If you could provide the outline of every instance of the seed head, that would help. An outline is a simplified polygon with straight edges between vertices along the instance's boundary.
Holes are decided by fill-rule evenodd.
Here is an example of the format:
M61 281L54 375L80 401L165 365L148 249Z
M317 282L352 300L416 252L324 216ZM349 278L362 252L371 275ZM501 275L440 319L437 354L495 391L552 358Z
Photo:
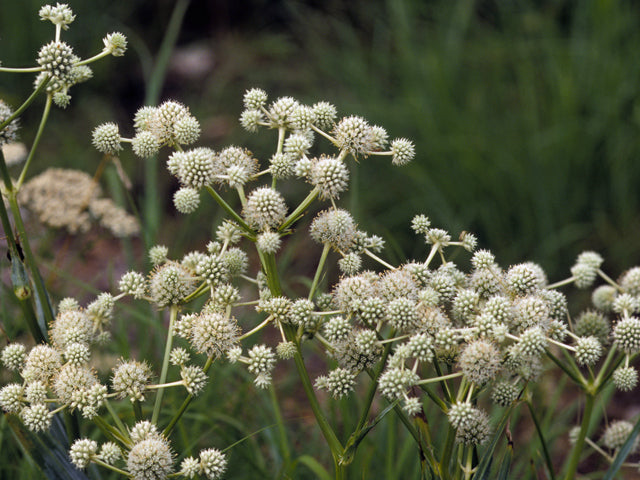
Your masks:
M350 116L342 119L334 128L334 135L339 149L345 150L354 155L361 154L366 154L375 149L375 137L371 127L362 117L354 116Z
M264 345L256 345L248 352L249 358L248 370L252 373L256 375L255 384L261 388L267 388L271 383L272 371L275 365L276 360L276 356L272 349Z
M636 386L638 382L638 374L637 370L633 367L627 367L621 366L614 371L612 376L613 382L617 389L623 391L629 391L633 390Z
M581 365L594 365L598 360L602 354L602 346L599 340L593 336L589 336L587 337L582 337L578 339L575 348L575 355L577 362Z
M141 298L145 295L146 285L146 281L143 275L135 271L131 271L124 274L121 278L119 282L119 288L121 292L132 296L137 299Z
M419 381L419 377L410 370L402 368L389 368L381 376L379 382L381 393L390 400L394 400L400 398L413 386Z
M313 163L310 173L310 182L319 189L321 198L334 199L338 199L341 193L348 188L349 172L343 161L337 158L323 157Z
M315 116L315 124L319 129L327 131L331 129L334 126L337 113L336 107L327 102L322 101L317 103L313 105L313 109Z
M64 42L57 41L53 41L43 46L42 46L39 52L37 62L54 80L63 84L70 83L69 75L74 63L79 59L74 54L72 48Z
M32 404L32 405L23 409L20 414L23 422L28 429L34 432L44 432L50 428L53 414L45 404Z
M89 439L78 439L72 444L69 454L72 462L77 468L82 469L86 468L91 461L96 457L98 447L97 442Z
M507 289L513 294L517 296L522 296L533 293L542 287L537 270L531 264L525 263L513 266L509 269L506 275Z
M334 301L338 308L346 312L356 312L367 298L375 296L375 281L377 278L373 272L364 272L357 275L343 278L336 286L333 293Z
M466 324L472 316L476 314L480 298L479 293L472 289L460 289L454 298L452 304L452 312L453 318L462 324Z
M352 325L350 324L349 320L342 316L338 316L332 318L324 324L324 334L328 341L332 343L347 339L350 334L352 329Z
M627 421L621 420L612 422L606 429L602 436L601 441L606 447L612 450L620 448L626 441L633 429L633 424ZM633 453L638 447L639 439L636 437L629 453Z
M127 39L125 35L119 32L112 32L103 38L104 49L112 55L116 57L123 56L126 51L127 47Z
M260 233L257 238L256 245L257 249L263 253L272 254L276 253L280 248L282 242L279 234L275 232L269 231L265 231L267 232Z
M118 125L114 123L111 122L105 123L95 128L92 135L93 139L93 144L98 151L107 154L117 154L122 148Z
M248 109L243 111L241 115L239 120L242 127L246 130L253 133L257 132L259 124L264 121L264 115L261 110L253 109Z
M451 406L448 415L450 423L456 430L456 440L461 443L468 445L477 445L485 442L488 438L490 434L490 429L488 416L485 412L474 407L469 403L459 403Z
M200 125L197 119L191 115L185 115L176 121L173 126L173 137L176 144L183 145L188 145L194 143L199 138L201 130Z
M417 304L411 299L405 297L401 297L391 301L388 305L387 308L386 318L393 327L401 331L409 330L413 328L417 325L419 317L418 316Z
M18 121L16 118L12 121L0 131L0 147L6 144L15 142L17 138L16 134L18 129ZM4 102L0 99L0 123L2 123L8 119L13 113L12 109Z
M281 97L271 104L268 111L270 124L272 128L286 128L290 127L291 118L292 112L300 105L293 97Z
M243 215L249 225L258 230L267 230L271 227L276 228L281 224L286 215L287 208L283 197L278 191L269 187L260 187L252 192L249 196L243 211Z
M265 106L268 98L267 94L264 90L257 88L253 88L246 91L244 95L243 102L245 108L252 110L258 110Z
M433 357L433 351L434 345L432 337L424 333L419 333L412 336L406 344L409 351L409 355L414 358L415 358L421 362L430 362Z
M284 142L284 152L292 162L297 160L308 153L312 145L312 137L302 132L297 132L290 135Z
M127 457L127 468L134 480L165 480L173 471L173 455L168 443L163 437L158 437L140 441L131 448Z
M535 357L541 355L544 351L547 344L547 340L542 330L538 325L527 329L521 335L517 345L520 354L524 355L526 357Z
M212 448L200 451L200 461L201 469L205 476L210 480L219 480L225 472L227 467L227 460L224 453L214 448Z
M133 152L138 156L142 158L148 158L154 155L159 151L161 144L155 135L149 131L139 131L133 138L131 142Z
M492 342L483 339L479 339L471 342L466 345L461 352L459 359L459 364L462 371L466 378L473 383L480 386L495 378L500 369L501 359L501 353Z
M592 294L592 302L595 308L599 310L604 312L608 312L612 310L615 299L617 295L617 292L614 286L608 285L601 285L594 290Z
M27 357L24 368L21 373L26 382L39 381L48 385L53 376L60 368L62 364L60 353L52 347L45 345L39 345L32 348Z
M295 108L294 108L291 114L290 119L291 128L296 131L304 132L310 130L312 124L316 123L316 114L314 108L304 105L299 105Z
M405 138L400 138L392 141L391 145L392 159L392 163L399 166L404 165L410 162L415 156L415 148L413 142Z
M150 295L154 303L161 307L165 307L172 304L177 304L194 290L195 286L195 279L191 274L187 268L176 262L168 262L156 268L152 273L149 282Z
M508 406L512 403L518 398L519 392L519 388L515 385L508 381L503 381L496 384L493 388L491 397L493 402L500 406L504 407Z
M124 398L128 396L131 402L144 400L144 393L147 385L149 384L152 373L149 365L144 362L139 362L134 360L128 361L121 360L118 366L114 370L114 374L112 380L112 388L119 398Z
M23 397L25 396L25 390L23 385L16 383L10 383L2 388L0 391L0 406L7 413L19 414L25 406Z
M640 350L640 321L637 317L622 318L614 327L612 335L615 343L621 350L627 354L634 354Z
M338 261L338 265L342 273L346 275L354 275L358 273L362 268L362 262L361 257L357 252L352 252L345 255Z
M638 298L626 293L624 293L617 296L613 302L612 308L614 312L622 314L628 315L638 310Z
M316 388L324 388L328 390L335 399L340 399L347 395L354 390L355 384L355 375L351 370L339 367L329 372L328 376L323 376L316 379Z
M116 461L120 459L121 455L121 451L117 444L113 442L106 442L101 445L99 457L101 460L109 465L113 465Z
M24 363L26 356L26 347L22 344L17 343L13 343L4 347L2 351L1 357L2 364L7 368L11 370L17 370L21 369Z
M204 388L208 380L207 376L199 366L183 366L181 369L180 374L185 387L190 395L195 396L199 394Z
M312 223L310 229L310 233L313 239L319 243L328 244L338 250L345 251L349 249L355 239L356 231L356 225L354 220L350 213L345 210L339 209L331 209L319 213Z
M201 314L192 319L192 325L189 331L189 340L194 349L200 353L204 353L210 356L220 357L237 344L240 331L236 321L233 317L227 318L220 313L203 311Z

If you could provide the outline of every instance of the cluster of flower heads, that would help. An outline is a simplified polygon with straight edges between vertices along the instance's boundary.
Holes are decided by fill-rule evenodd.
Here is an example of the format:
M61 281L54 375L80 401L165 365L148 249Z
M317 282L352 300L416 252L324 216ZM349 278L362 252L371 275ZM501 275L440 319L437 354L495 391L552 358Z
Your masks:
M35 88L39 87L44 82L48 82L46 88L47 92L52 95L53 100L59 107L67 108L71 97L68 93L69 88L76 84L86 81L92 77L92 69L86 65L96 59L107 55L120 56L124 55L127 47L126 37L121 33L117 32L111 33L103 38L104 47L102 52L88 60L83 61L74 52L71 46L60 40L62 30L67 30L70 24L75 20L75 16L68 5L58 3L55 7L51 5L44 5L39 12L40 18L44 21L49 21L54 24L56 28L55 39L47 44L42 46L38 53L37 63L40 67L40 72L35 81Z
M21 203L35 213L42 223L53 228L63 228L72 234L87 232L96 223L108 230L116 237L127 237L137 235L139 231L139 224L137 219L115 204L111 199L101 196L101 189L97 182L89 175L78 170L49 168L24 184L19 193L19 199Z
M153 424L147 421L140 421L133 426L128 433L128 439L122 447L113 442L106 442L99 446L96 441L84 438L75 441L71 447L70 454L71 460L76 467L84 469L93 461L98 461L104 464L119 467L126 467L126 472L135 480L163 480L170 476L174 477L178 476L191 479L198 476L213 480L221 478L227 467L227 460L224 453L214 448L202 450L197 459L191 456L187 457L181 462L180 469L176 472L174 466L174 454L167 439L161 434Z

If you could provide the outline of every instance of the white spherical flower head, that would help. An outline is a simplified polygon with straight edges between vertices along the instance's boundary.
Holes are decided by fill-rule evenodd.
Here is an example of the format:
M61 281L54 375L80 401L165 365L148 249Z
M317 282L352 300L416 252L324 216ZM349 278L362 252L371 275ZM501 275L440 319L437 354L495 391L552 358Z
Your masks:
M268 98L267 93L263 90L259 88L253 88L246 91L244 95L243 102L245 108L249 110L258 110L265 106Z
M119 132L119 128L117 124L110 122L109 123L105 123L95 128L92 135L92 142L96 149L101 152L107 154L116 154L122 149L121 142L121 138Z
M310 175L310 182L319 190L321 198L334 199L338 199L341 193L348 188L349 172L343 161L337 158L323 157L312 164Z
M337 114L336 107L328 102L323 101L315 104L312 106L315 116L315 124L319 129L327 131L331 129L334 126Z
M355 240L357 228L355 221L348 211L340 209L333 209L320 212L311 224L310 233L313 239L320 243L327 244L338 250L344 251L349 249Z
M202 450L200 453L200 465L205 476L210 480L216 480L220 479L226 470L227 466L227 460L225 454L219 450L212 448L210 449Z
M391 145L392 159L392 164L400 166L407 164L415 157L415 148L413 142L405 138L400 138L392 141Z
M633 429L633 424L627 421L621 420L612 422L606 429L602 436L601 441L606 447L612 450L620 448L626 441L630 435ZM639 440L636 437L631 448L630 453L632 453L637 449Z
M13 121L12 121L0 131L0 147L8 143L12 143L16 141L17 135L18 125L18 121L14 119ZM9 119L13 114L12 110L7 104L0 100L0 123L2 123Z
M249 196L243 211L243 215L248 224L253 228L264 231L270 228L277 228L285 218L287 209L284 199L278 191L269 187L260 187L252 192Z
M92 459L96 457L97 449L98 447L95 441L88 439L77 439L71 447L69 454L72 462L77 468L82 469L86 468Z
M173 471L173 454L167 441L161 437L146 439L136 444L131 448L127 458L127 468L129 472L134 480L165 480Z
M193 213L198 207L200 203L200 196L199 191L195 189L190 187L184 187L175 192L173 199L176 208L180 213L187 214Z
M342 119L334 128L334 133L338 148L345 150L354 155L361 154L366 154L375 149L375 142L376 138L371 126L361 117L355 116L351 116Z
M64 30L67 30L69 25L76 19L70 7L66 4L57 3L57 6L49 5L44 5L39 11L40 18L44 21L48 20L53 24L60 27Z

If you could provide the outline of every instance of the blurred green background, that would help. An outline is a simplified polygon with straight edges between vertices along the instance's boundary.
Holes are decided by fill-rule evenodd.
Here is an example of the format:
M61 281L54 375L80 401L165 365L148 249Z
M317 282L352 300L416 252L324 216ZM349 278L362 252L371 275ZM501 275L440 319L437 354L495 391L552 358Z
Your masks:
M456 237L461 230L476 232L481 247L493 250L502 266L526 260L539 262L554 281L565 277L576 256L584 249L598 250L606 259L604 270L615 277L640 261L640 62L640 10L636 2L619 0L422 0L368 0L336 1L248 0L243 2L192 0L187 8L158 98L183 101L203 124L202 144L218 149L231 144L245 145L264 161L271 155L275 136L247 134L238 124L244 90L254 87L266 89L271 99L288 94L304 102L331 101L342 115L360 115L386 128L391 137L404 136L416 142L417 156L412 164L398 169L382 158L362 159L346 202L363 228L386 238L392 261L425 257L425 246L408 228L413 215L423 213ZM72 102L66 111L54 110L32 174L52 166L75 168L94 174L101 157L89 143L94 126L116 120L125 136L131 133L131 116L149 98L150 78L176 1L68 1L78 19L62 37L84 58L101 49L103 34L119 29L129 37L130 49L125 57L95 63L93 80L72 88ZM128 152L120 158L133 183L133 199L144 216L149 215L144 196L156 198L158 229L148 241L171 245L175 256L207 243L220 215L213 206L202 206L194 215L178 217L170 199L177 185L168 177L161 154L154 183L145 185L145 164ZM200 407L187 420L198 422L209 444L228 445L272 421L268 393L258 397L257 408L246 409L247 378L236 378L238 369L222 367L202 406L215 405L215 416ZM41 45L52 37L52 26L36 19L42 1L24 0L0 5L0 61L7 66L31 66ZM415 478L414 450L391 420L379 428L386 430L364 446L354 470L392 472ZM281 460L272 438L274 430L266 430L266 442L245 442L233 455L234 478L254 478L257 471L269 478ZM138 328L119 317L114 344L117 351L160 349L162 332L155 336L136 333L154 325L153 320L137 312ZM292 444L302 452L323 442L309 435L304 411L298 410L295 393L284 399ZM0 75L0 97L15 107L31 92L31 75ZM23 116L22 140L31 142L41 111L36 105ZM0 465L7 478L32 478L27 461ZM100 275L114 275L95 288L107 288L119 270L115 255L107 269L82 261ZM181 452L196 448L190 431L180 431ZM123 197L112 170L104 182L116 197ZM17 453L0 427L0 444L7 445L5 459ZM330 413L337 418L349 418L347 403ZM85 239L73 240L69 250L85 248ZM143 344L130 346L130 338L140 338ZM288 383L277 386L290 393Z

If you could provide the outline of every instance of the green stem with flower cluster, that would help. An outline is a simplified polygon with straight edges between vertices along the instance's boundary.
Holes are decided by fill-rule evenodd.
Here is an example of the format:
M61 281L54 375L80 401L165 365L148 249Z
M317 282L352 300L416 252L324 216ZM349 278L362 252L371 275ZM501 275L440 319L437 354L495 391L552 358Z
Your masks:
M34 157L35 152L40 140L50 113L52 102L52 95L47 95L44 109L38 129L29 153L14 189L17 193L23 183L28 169Z
M164 355L161 374L159 381L159 384L165 384L167 376L169 363L169 359L172 347L174 328L177 317L178 306L174 304L170 306L170 318ZM157 394L155 401L151 422L155 424L157 422L159 414L164 393L164 389L160 389Z
M585 439L587 435L595 401L595 395L587 393L586 396L585 406L583 412L583 417L578 437L572 449L565 477L566 480L572 480L575 478L581 455L584 449Z

